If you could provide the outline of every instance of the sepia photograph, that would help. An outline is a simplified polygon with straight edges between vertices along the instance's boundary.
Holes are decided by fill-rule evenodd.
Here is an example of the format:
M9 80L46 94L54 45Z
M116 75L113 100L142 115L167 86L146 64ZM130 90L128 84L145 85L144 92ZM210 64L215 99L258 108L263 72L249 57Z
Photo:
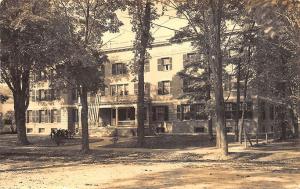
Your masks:
M300 189L300 0L0 0L0 189Z

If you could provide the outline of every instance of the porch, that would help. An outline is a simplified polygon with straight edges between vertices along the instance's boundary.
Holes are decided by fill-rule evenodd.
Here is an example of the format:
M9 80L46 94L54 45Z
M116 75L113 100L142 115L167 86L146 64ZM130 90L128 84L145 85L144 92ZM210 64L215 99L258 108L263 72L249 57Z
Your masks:
M121 127L136 127L136 107L130 106L132 107L118 107L104 108L100 108L100 116L99 114L100 120L100 126L104 127L108 126Z

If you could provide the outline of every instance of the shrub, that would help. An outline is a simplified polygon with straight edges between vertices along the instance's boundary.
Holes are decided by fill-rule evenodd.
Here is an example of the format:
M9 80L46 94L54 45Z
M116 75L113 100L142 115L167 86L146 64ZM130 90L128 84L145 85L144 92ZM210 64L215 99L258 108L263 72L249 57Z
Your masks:
M55 130L51 131L51 135L50 133L51 138L56 144L58 146L63 143L64 143L64 140L68 138L69 134L69 131L64 129L57 129L59 130Z

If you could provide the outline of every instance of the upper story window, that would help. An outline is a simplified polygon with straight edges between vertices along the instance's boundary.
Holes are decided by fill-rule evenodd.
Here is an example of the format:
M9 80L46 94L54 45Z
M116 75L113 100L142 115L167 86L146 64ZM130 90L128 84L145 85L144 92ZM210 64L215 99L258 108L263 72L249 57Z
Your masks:
M118 75L127 74L127 69L126 64L122 63L114 63L116 64L112 64L112 75Z
M116 85L110 85L110 95L113 96L125 96L129 95L128 84L118 84Z
M170 81L160 81L162 82L158 82L158 95L163 95L170 94L170 92L171 86Z
M148 59L146 59L144 63L144 72L149 72L150 70L150 60Z
M168 58L164 58L158 59L158 71L168 71L172 70L172 58L170 57L166 57Z
M150 93L150 83L145 82L144 85L144 93L145 95L149 95ZM134 83L134 94L137 95L138 95L138 83L136 83L138 82Z
M30 91L30 95L31 99L32 102L39 101L46 101L59 100L61 96L60 91L61 90L53 89L41 89L39 90L34 90Z
M202 60L203 60L204 56L203 58L203 54L191 53L186 53L188 54L184 54L183 57L183 64L184 66L190 63L193 63L198 61L198 62Z
M196 81L189 78L183 78L183 84L182 88L183 92L187 93L196 92L197 92L197 88L194 86Z

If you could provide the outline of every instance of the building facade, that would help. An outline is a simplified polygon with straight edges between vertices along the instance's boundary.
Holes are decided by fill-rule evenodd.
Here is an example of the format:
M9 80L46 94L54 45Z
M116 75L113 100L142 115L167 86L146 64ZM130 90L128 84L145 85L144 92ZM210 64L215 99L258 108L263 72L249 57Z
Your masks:
M189 42L178 44L170 44L166 42L154 44L152 49L149 51L151 58L146 61L145 70L145 124L146 130L150 135L153 131L157 131L171 133L193 133L208 132L207 124L208 126L207 116L204 112L205 106L204 102L192 102L188 99L180 98L184 93L183 89L184 81L176 74L182 70L187 61L193 61L192 56L194 51ZM89 121L90 133L105 135L109 135L117 129L121 135L136 135L137 121L137 84L136 80L137 76L129 69L133 58L133 49L130 47L111 49L104 50L108 57L110 62L105 64L105 82L106 86L105 90L95 95L89 95ZM27 133L40 134L49 134L52 130L60 128L80 131L80 102L76 91L70 89L61 91L50 89L48 81L44 79L44 73L38 75L37 82L32 86L31 95L31 101L27 113ZM224 86L224 95L228 131L232 131L234 124L236 94L233 80L229 80L228 85ZM252 97L246 102L245 121L246 127L257 126L258 120L256 99L250 95ZM241 104L243 104L243 97L241 97Z

